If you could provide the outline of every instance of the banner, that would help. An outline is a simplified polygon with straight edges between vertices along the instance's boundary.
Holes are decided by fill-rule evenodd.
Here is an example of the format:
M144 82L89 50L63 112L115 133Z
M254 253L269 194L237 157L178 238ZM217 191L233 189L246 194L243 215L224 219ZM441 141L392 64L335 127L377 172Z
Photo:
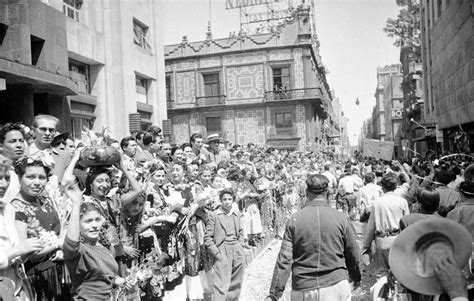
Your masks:
M366 157L374 157L372 158L387 160L387 161L392 160L393 156L394 146L394 141L384 141L369 139L364 139L362 142L362 155Z

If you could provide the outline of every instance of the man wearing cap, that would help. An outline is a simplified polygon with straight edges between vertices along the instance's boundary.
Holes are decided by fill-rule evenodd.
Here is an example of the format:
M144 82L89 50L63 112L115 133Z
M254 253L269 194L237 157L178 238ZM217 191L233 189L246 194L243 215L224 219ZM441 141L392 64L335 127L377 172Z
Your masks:
M375 254L375 274L378 279L387 275L389 270L388 255L392 244L396 237L400 232L400 219L404 216L409 214L408 202L403 198L395 194L394 190L397 189L398 177L395 173L389 172L383 176L381 183L384 194L380 197L375 199L373 202L371 211L364 240L363 249L363 259L365 263L370 262L368 258L371 251L371 245L374 240L376 249Z
M219 149L219 144L221 140L219 134L212 134L207 137L208 150L202 149L202 151L205 155L206 159L207 162L212 163L218 164L221 160Z
M358 286L361 278L359 266L359 250L353 227L346 215L329 206L328 193L329 180L323 175L316 174L308 176L306 194L308 200L304 208L293 214L287 224L281 247L274 270L270 292L265 301L278 300L282 295L291 272L292 276L292 285L291 300L331 300L335 301L342 300L351 300L351 289L348 278L355 282L354 287Z

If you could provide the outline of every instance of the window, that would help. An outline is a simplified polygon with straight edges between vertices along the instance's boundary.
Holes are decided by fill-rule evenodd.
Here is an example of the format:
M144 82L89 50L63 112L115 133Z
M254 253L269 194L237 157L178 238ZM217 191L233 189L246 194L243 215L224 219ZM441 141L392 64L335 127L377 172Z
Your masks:
M285 113L275 113L275 126L277 130L287 130L291 129L293 125L292 118L292 113L288 112L283 112Z
M144 49L151 50L151 47L148 41L147 35L148 31L149 28L147 26L135 19L134 19L133 23L134 39L134 43Z
M63 0L63 13L70 18L74 20L79 21L79 11L82 5L82 0Z
M4 24L5 23L0 23L0 46L2 45L8 29L8 25Z
M204 90L204 96L209 97L216 97L220 95L220 94L219 73L215 73L211 74L203 74Z
M148 103L147 92L148 94L148 79L145 78L140 76L136 75L136 88L137 98L137 102Z
M151 122L152 117L152 113L139 110L137 111L140 115L140 129L144 131L146 131L152 124L152 120Z
M75 139L81 139L82 133L85 127L86 128L90 130L93 128L93 118L89 117L77 116L71 116L71 124L72 134Z
M206 117L206 127L207 135L213 134L216 133L221 133L221 117L219 116L214 116L212 117Z
M276 92L280 92L285 91L290 89L290 71L289 67L283 67L281 68L273 68L273 91Z
M69 59L69 72L71 80L76 84L77 84L79 92L85 93L89 94L90 92L90 66L81 62L73 60L74 59Z
M31 50L31 64L36 66L38 63L45 41L45 40L42 39L38 37L32 35L30 36Z
M172 90L171 83L171 76L166 76L165 82L166 88L166 101L168 102L172 102L173 100Z

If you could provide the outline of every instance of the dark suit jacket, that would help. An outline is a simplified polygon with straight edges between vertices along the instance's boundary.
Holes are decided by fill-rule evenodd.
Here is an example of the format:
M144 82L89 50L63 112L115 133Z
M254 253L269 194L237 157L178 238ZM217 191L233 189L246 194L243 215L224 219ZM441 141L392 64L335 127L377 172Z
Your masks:
M226 230L222 224L221 219L226 215L220 208L210 214L208 218L208 222L206 227L206 231L204 239L204 243L214 257L217 255L219 251L218 249L223 242L226 236ZM241 245L244 241L243 231L241 225L241 220L239 214L233 211L232 215L234 220L235 231L237 234L237 239Z

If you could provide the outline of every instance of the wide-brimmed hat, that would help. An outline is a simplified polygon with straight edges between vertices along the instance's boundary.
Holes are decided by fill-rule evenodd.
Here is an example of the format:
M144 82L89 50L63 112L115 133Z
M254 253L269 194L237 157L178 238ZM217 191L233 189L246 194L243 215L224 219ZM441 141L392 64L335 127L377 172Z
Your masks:
M390 268L395 277L407 288L421 294L430 295L442 294L443 289L434 271L436 264L436 258L446 256L451 252L458 265L462 268L467 264L472 252L471 235L465 227L453 221L444 218L434 217L429 218L418 222L404 229L396 238L390 250L389 257Z
M59 144L64 142L70 137L70 133L68 132L64 132L56 135L55 136L50 144L50 145L54 147L59 145Z
M220 142L221 140L221 136L220 138L219 134L212 134L207 137L206 144L208 144L213 141L215 141Z

